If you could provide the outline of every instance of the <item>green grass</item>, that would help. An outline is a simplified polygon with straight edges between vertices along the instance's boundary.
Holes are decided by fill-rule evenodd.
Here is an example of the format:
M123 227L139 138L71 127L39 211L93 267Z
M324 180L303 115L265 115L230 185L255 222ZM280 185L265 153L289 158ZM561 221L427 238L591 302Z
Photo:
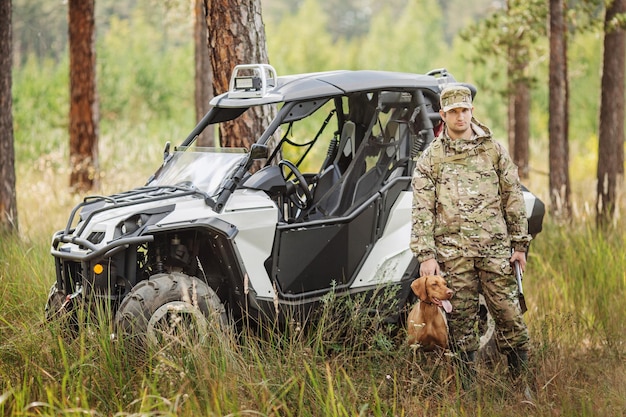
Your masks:
M554 415L571 416L621 415L626 408L626 380L624 336L626 260L623 227L602 234L583 222L562 226L548 220L533 246L525 281L529 311L526 316L533 339L531 363L535 396L530 402L508 384L503 363L480 367L476 394L472 397L458 388L455 377L450 378L448 358L420 357L401 343L401 337L394 339L374 320L358 314L365 301L338 302L330 296L319 328L290 329L284 333L266 332L264 336L245 334L239 340L211 337L202 346L191 346L174 356L155 353L141 361L132 360L121 342L111 340L110 320L102 319L68 343L55 323L43 323L43 308L53 276L53 261L49 253L49 236L38 234L20 238L3 237L0 247L0 415L83 415L332 416L502 416Z

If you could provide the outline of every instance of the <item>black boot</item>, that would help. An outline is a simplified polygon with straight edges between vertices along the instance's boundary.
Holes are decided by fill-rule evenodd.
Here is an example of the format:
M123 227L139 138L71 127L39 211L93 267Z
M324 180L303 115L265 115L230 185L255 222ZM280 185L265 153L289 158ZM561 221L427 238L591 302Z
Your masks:
M528 351L524 350L514 349L506 353L508 364L508 366L511 377L514 381L527 374L528 370Z
M534 401L534 396L529 379L528 352L524 350L515 349L507 352L508 365L514 388L520 392L528 401Z

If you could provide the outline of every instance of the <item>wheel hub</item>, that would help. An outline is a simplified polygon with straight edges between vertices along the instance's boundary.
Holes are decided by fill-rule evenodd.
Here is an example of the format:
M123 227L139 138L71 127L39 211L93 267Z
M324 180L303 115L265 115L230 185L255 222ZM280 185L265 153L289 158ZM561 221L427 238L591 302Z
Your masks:
M173 301L160 306L153 314L148 322L146 334L148 343L154 346L162 346L170 344L184 344L189 343L194 344L202 342L203 338L208 334L208 322L200 310L189 303L182 301Z

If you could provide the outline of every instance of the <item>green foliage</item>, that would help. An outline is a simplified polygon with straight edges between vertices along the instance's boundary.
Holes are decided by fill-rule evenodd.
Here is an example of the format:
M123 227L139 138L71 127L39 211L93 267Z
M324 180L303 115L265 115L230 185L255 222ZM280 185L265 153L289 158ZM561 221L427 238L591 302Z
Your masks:
M32 56L36 56L38 61L53 60L57 62L62 61L67 51L68 34L67 13L67 8L56 2L48 2L39 4L28 0L11 0L12 8L12 24L14 45L13 52L16 65L24 65Z
M467 58L481 65L485 65L495 60L503 65L491 66L492 75L503 72L502 68L514 68L519 70L510 73L514 78L508 81L512 83L519 81L536 81L527 67L532 67L532 62L542 58L545 52L546 43L538 41L546 39L547 3L542 0L525 1L517 0L508 1L508 8L496 12L463 30L460 35L463 40L474 45L474 53ZM509 62L512 58L517 61L513 63Z
M569 42L568 55L568 67L570 79L570 125L569 136L572 141L588 141L598 135L599 106L601 95L601 80L603 41L601 36L591 32L577 34L575 41Z
M53 153L68 140L67 134L68 124L67 118L69 113L69 65L67 60L57 63L52 60L39 61L32 55L19 70L14 72L13 79L13 96L15 151L16 161L29 163L40 155Z
M332 5L310 0L281 7L279 1L266 9L283 15L279 24L272 14L265 18L270 60L280 74L336 69L359 69L366 68L421 72L444 66L459 80L470 82L478 86L477 117L491 127L499 138L506 138L507 104L504 95L506 88L506 62L503 58L505 33L495 39L482 33L475 25L463 32L464 37L446 35L452 26L467 24L487 9L483 1L464 6L462 1L408 0L370 4L367 31L360 35L353 31L346 36L328 31L329 26L337 25L337 17L331 18L324 8ZM190 21L183 17L187 8L180 2L157 2L153 0L142 0L121 5L107 1L98 2L97 73L100 111L101 163L105 177L113 165L117 171L127 165L124 156L132 147L136 157L136 147L128 145L145 136L151 161L158 161L157 155L166 139L178 144L194 124L193 99L193 60ZM68 76L68 60L44 60L31 57L16 67L13 85L16 152L19 167L52 162L55 166L64 165L67 152ZM588 141L597 136L600 71L601 38L591 30L581 31L598 20L587 16L599 16L603 9L596 0L589 0L570 10L569 15L577 30L570 35L569 65L571 92L570 138L574 141ZM547 141L547 82L537 82L532 89L531 134L533 148L542 148ZM520 33L542 33L536 26L545 26L544 14L532 15L536 3L514 4L519 10L510 26L526 29ZM528 74L540 81L547 79L546 37L535 40L530 52ZM531 165L539 167L548 166L544 152L531 154ZM485 45L497 51L496 55L486 54L481 48ZM25 11L18 5L20 19L25 19ZM346 12L342 19L351 20L352 12ZM458 18L458 8L463 8L463 19ZM492 25L505 24L491 17ZM62 13L60 6L49 13ZM147 161L144 155L135 160Z
M377 15L373 17L371 27L369 31L362 41L361 53L357 64L358 68L367 68L394 71L424 73L445 63L445 53L447 48L441 34L444 27L444 23L441 10L435 0L409 0L399 16L397 10L390 6L382 8Z
M399 6L393 2L378 5L376 13L372 16L365 32L351 32L350 36L339 36L332 38L330 32L325 29L330 24L318 1L306 0L290 18L283 18L280 24L266 26L270 60L280 74L319 71L333 69L373 69L416 72L425 72L445 62L437 59L438 53L445 51L445 43L440 34L444 26L441 11L436 1L410 0Z
M112 181L115 176L108 172L118 173L124 167L137 166L137 162L147 164L143 171L131 170L138 177L132 186L140 185L158 165L161 150L166 140L171 140L174 144L181 142L194 125L193 82L193 46L190 38L181 43L171 38L177 32L146 23L142 10L136 10L126 18L113 17L107 23L108 31L103 31L97 42L97 72L100 119L100 164L104 181ZM36 185L31 176L53 169L52 175L67 175L69 96L69 65L67 57L60 61L38 59L32 54L24 64L14 68L13 91L14 127L18 182L24 181ZM110 185L119 187L120 183Z
M547 142L548 111L548 92L547 85L549 61L548 57L549 47L546 31L547 12L546 3L540 0L531 2L513 1L509 10L501 10L463 30L455 45L467 64L454 72L459 78L476 83L480 90L478 111L480 115L485 105L487 118L483 119L498 132L506 133L506 115L507 73L510 46L520 48L519 61L527 64L524 71L516 76L531 82L531 140ZM572 3L567 11L568 27L568 57L570 117L569 137L572 142L592 142L598 133L598 116L600 96L600 80L602 57L602 39L599 35L603 16L603 2L598 0L586 0ZM532 155L531 165L542 165ZM594 175L593 170L585 172L589 175ZM456 68L459 64L455 62L451 67Z
M123 117L132 120L148 120L151 115L170 120L185 120L193 106L193 57L191 41L180 47L171 47L165 42L163 33L156 26L147 24L142 14L136 13L132 19L124 20L114 18L109 22L110 30L99 40L98 51L98 85L102 114L105 119L118 120ZM156 52L153 44L158 47Z
M279 25L265 27L268 40L268 54L271 63L276 69L279 74L287 74L328 70L338 68L337 55L333 49L329 47L332 43L330 34L326 31L327 21L319 3L315 0L306 0L294 15L289 18L282 19ZM276 39L276 42L271 42L270 39Z

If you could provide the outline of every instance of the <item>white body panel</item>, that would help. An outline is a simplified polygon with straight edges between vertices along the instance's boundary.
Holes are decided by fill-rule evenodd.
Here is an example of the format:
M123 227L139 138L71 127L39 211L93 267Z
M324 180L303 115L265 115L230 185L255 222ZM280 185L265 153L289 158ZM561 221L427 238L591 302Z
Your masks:
M382 237L375 244L352 286L354 288L400 281L403 275L413 258L409 245L411 229L411 220L412 192L404 191L399 196L393 207Z

